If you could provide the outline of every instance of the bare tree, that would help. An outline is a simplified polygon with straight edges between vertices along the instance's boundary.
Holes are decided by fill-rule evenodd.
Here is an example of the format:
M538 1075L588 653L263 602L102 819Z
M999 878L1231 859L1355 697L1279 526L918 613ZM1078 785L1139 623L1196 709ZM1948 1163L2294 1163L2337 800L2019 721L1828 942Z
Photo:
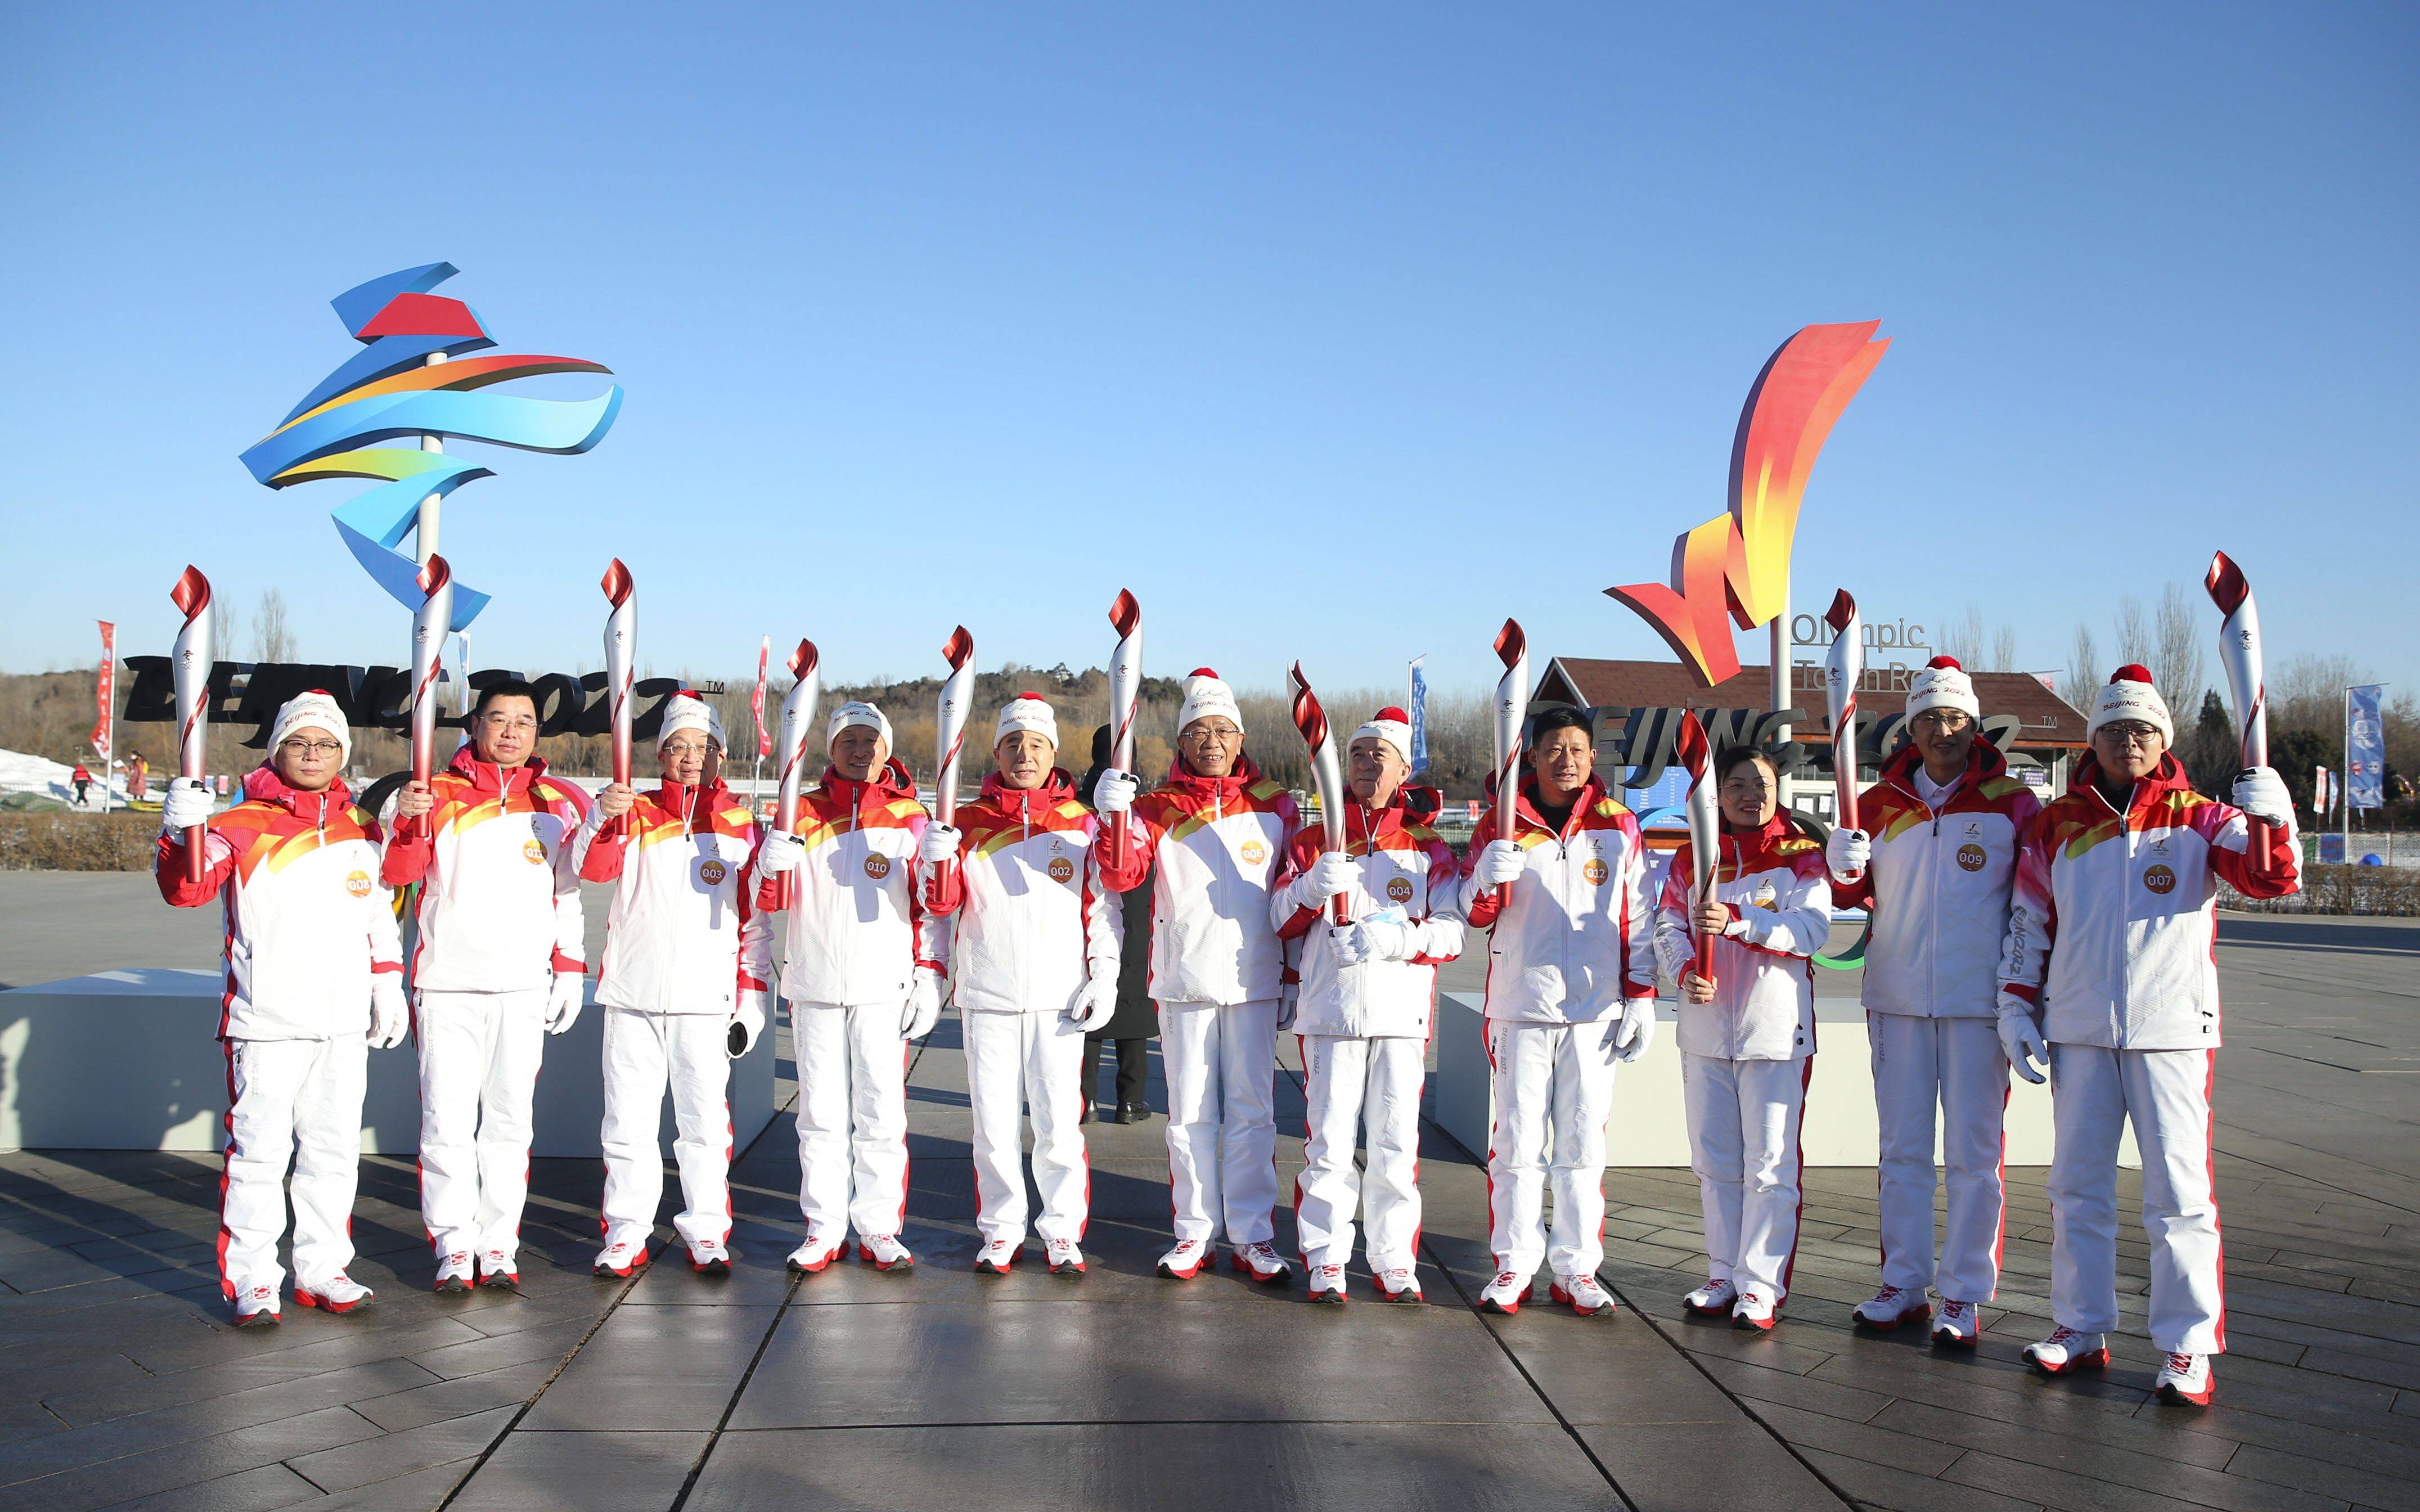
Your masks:
M2180 723L2199 711L2205 687L2203 653L2204 638L2195 597L2181 584L2172 581L2164 586L2155 609L2155 658L2149 663L2162 696Z
M262 663L287 663L295 660L295 649L281 592L271 587L262 593L254 625L254 660Z
M1982 665L1988 632L1984 618L1978 607L1970 603L1962 621L1944 629L1940 637L1942 654L1948 656L1971 671L1986 670Z
M2156 643L2149 618L2140 598L2131 593L2120 598L2115 619L2116 656L2118 664L2140 664L2148 667L2155 658Z
M2089 626L2079 623L2075 627L2061 695L2072 707L2088 710L2094 688L2107 676L2108 669L2102 668L2095 637Z
M2016 633L2012 627L2004 625L1997 629L1993 638L1993 650L1990 664L1986 670L2004 672L2019 671Z

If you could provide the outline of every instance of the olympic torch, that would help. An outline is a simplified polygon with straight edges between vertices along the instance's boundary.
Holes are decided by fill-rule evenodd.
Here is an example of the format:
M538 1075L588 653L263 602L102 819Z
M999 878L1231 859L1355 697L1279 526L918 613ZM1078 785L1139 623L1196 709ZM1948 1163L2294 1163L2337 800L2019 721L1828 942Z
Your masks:
M779 719L779 769L775 828L784 834L796 834L803 773L800 766L820 698L819 655L813 641L802 640L787 662L796 681L784 699ZM775 881L776 911L792 907L796 897L796 873L783 872Z
M1505 669L1496 692L1494 734L1497 774L1496 839L1508 841L1516 838L1520 756L1529 687L1526 636L1516 620L1508 618L1495 641L1495 649ZM1512 884L1498 885L1496 899L1499 910L1511 904Z
M2247 582L2235 563L2222 551L2215 553L2205 580L2208 592L2223 615L2221 657L2230 687L2242 740L2241 762L2246 767L2268 765L2264 672L2261 636L2255 599ZM2270 842L2270 825L2246 814L2250 852L2256 856L2265 854Z
M416 580L424 598L414 615L411 640L412 691L410 736L412 780L423 785L430 781L433 766L433 749L439 705L437 686L442 671L443 640L450 631L454 593L449 565L442 555L434 555L420 568ZM428 822L426 817L397 822L397 831L417 838Z
M172 656L173 687L179 737L179 776L185 779L205 779L211 643L214 611L211 590L207 579L194 566L188 565L172 590L171 601L186 617L175 640ZM205 878L205 825L184 828L188 883L197 885Z
M1837 820L1839 828L1859 828L1856 730L1857 694L1863 672L1862 623L1854 599L1844 590L1840 590L1823 618L1835 634L1825 663L1825 689L1831 723L1831 750L1835 775Z
M1692 851L1692 880L1694 899L1700 903L1713 898L1719 856L1719 825L1713 773L1713 751L1703 727L1694 711L1683 710L1676 744L1676 753L1690 776L1686 797L1686 813ZM1697 939L1696 973L1710 984L1714 983L1713 937L1697 928L1693 916L1692 928Z
M1109 664L1110 721L1113 733L1110 762L1120 770L1132 773L1134 759L1134 719L1142 676L1142 628L1140 606L1130 592L1122 589L1108 614L1120 638ZM1111 853L1118 857L1125 857L1130 832L1130 813L1123 810L1113 817L1111 826Z
M1343 805L1344 789L1333 738L1325 712L1309 685L1298 661L1290 669L1289 679L1292 691L1292 717L1308 748L1315 791L1319 801L1326 849L1342 852L1347 848ZM1350 921L1350 906L1346 894L1338 894L1333 900L1333 920L1340 925Z
M960 758L965 730L974 688L974 646L968 629L959 625L942 650L952 671L942 683L937 704L937 740L936 816L942 825L954 825ZM938 906L944 894L944 883L955 862L947 859L935 865L927 880L927 905Z
M628 787L632 777L632 695L634 676L635 625L634 583L623 562L613 558L599 585L610 606L604 639L612 746L613 782ZM623 835L628 815L610 820L600 832L601 839L615 839Z

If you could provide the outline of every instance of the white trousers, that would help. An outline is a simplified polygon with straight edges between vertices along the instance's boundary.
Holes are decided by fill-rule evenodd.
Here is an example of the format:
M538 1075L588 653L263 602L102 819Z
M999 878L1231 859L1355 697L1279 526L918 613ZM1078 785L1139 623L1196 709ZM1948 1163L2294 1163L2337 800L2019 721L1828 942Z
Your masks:
M1495 1107L1488 1159L1490 1244L1498 1270L1531 1276L1544 1258L1556 1275L1592 1274L1603 1262L1604 1174L1616 1069L1609 1041L1620 1021L1574 1026L1487 1020L1484 1025ZM1541 1205L1550 1180L1553 1195L1552 1239L1541 1224Z
M686 1206L673 1222L684 1243L727 1241L733 1220L728 1178L734 1138L726 1096L730 1067L726 1042L729 1019L717 1014L657 1014L610 1008L602 1010L603 1114L600 1135L606 1173L599 1222L605 1244L626 1242L644 1248L652 1236L665 1178L658 1139L660 1109L669 1088L676 1124L674 1149Z
M1273 1234L1271 1212L1278 1198L1272 1096L1278 1000L1266 998L1231 1006L1167 1001L1156 1005L1170 1103L1167 1132L1174 1235L1180 1241L1214 1242L1222 1234L1236 1246L1269 1241Z
M1868 1012L1872 1073L1880 1129L1879 1195L1882 1281L1918 1293L1936 1284L1944 1300L1987 1303L1996 1294L2003 1227L2004 1119L2010 1071L1993 1019L1925 1016ZM1934 1221L1936 1107L1940 1114L1940 1145L1947 1174L1947 1221L1936 1256Z
M1742 1291L1753 1287L1778 1302L1787 1296L1796 1244L1800 1206L1800 1126L1812 1057L1790 1060L1735 1060L1683 1054L1684 1103L1695 1173L1699 1180L1710 1279L1730 1279Z
M2212 1354L2225 1352L2222 1239L2211 1167L2210 1091L2214 1072L2214 1050L2128 1051L2055 1043L2050 1047L2055 1151L2047 1188L2054 1217L2052 1299L2054 1320L2083 1333L2107 1333L2118 1327L2116 1266L2118 1154L2124 1124L2131 1118L2142 1164L2142 1209L2149 1253L2149 1333L2161 1351Z
M1357 1206L1366 1227L1365 1251L1373 1272L1414 1267L1422 1216L1418 1180L1419 1103L1424 1080L1425 1042L1418 1039L1300 1036L1308 1107L1305 1167L1296 1180L1295 1206L1299 1247L1306 1266L1346 1265L1351 1258ZM1367 1174L1355 1166L1355 1149L1365 1135L1368 1143Z
M471 1256L494 1248L510 1260L517 1255L520 1225L527 1196L535 1088L543 1057L547 987L494 993L421 991L416 1009L422 1111L419 1157L422 1217L437 1257Z
M792 1002L790 1011L799 1088L796 1122L801 1173L799 1199L807 1238L841 1240L852 1226L861 1239L895 1237L904 1226L910 1167L906 1142L905 1072L913 1047L901 1038L905 1002L855 1006Z
M327 1040L225 1041L230 1101L218 1253L223 1289L230 1299L251 1285L282 1286L285 1274L276 1258L287 1226L287 1170L292 1162L292 1255L297 1284L312 1288L346 1268L354 1257L349 1226L357 1187L366 1060L366 1037L359 1033Z
M1085 1034L1061 1011L1006 1012L977 1011L960 1012L972 1114L972 1152L979 1204L977 1227L985 1242L1024 1241L1029 1210L1021 1160L1020 1110L1029 1117L1032 1132L1032 1171L1042 1208L1033 1227L1044 1241L1080 1241L1088 1222L1090 1173L1080 1118L1086 1102L1081 1082Z

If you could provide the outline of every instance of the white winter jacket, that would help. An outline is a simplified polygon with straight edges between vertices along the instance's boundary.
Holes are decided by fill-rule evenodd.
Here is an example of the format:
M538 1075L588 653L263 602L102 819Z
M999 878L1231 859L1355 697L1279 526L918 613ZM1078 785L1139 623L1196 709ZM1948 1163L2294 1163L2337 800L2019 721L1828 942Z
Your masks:
M1279 996L1284 954L1270 919L1269 894L1280 868L1283 847L1298 820L1294 797L1245 758L1226 779L1198 778L1179 763L1162 786L1138 798L1131 812L1129 852L1125 857L1111 856L1108 824L1098 843L1101 872L1110 891L1127 892L1157 867L1153 892L1148 991L1154 1001L1233 1005Z
M609 1007L651 1013L731 1016L748 993L761 1010L770 969L770 930L754 904L754 860L760 835L748 808L719 782L706 790L667 782L637 797L617 837L601 840L604 817L593 807L574 840L575 865L584 882L618 882L610 910L596 999Z
M1827 941L1833 907L1821 845L1800 835L1786 814L1777 813L1762 829L1748 835L1722 833L1714 896L1729 909L1731 922L1713 949L1715 996L1711 1003L1679 1002L1676 1043L1683 1053L1728 1059L1787 1060L1812 1055L1815 1045L1811 958ZM1677 980L1694 961L1691 846L1684 842L1670 865L1657 920L1656 947L1667 970Z
M1297 1035L1426 1039L1431 1031L1437 964L1459 957L1465 930L1458 913L1459 870L1450 846L1431 829L1410 819L1401 792L1374 815L1355 799L1344 801L1346 852L1358 862L1358 876L1345 896L1350 919L1381 918L1407 925L1412 954L1405 960L1339 964L1333 949L1333 900L1324 904L1311 897L1308 873L1326 846L1324 830L1318 824L1304 825L1289 841L1284 871L1271 897L1271 919L1293 953L1300 983L1292 1027Z
M1512 907L1499 915L1497 887L1481 883L1474 872L1483 842L1474 840L1460 874L1460 912L1471 928L1490 927L1486 1016L1524 1024L1591 1023L1620 1014L1622 999L1655 995L1652 911L1645 890L1644 851L1636 817L1593 777L1576 796L1560 833L1549 829L1535 810L1536 779L1522 784L1514 837L1523 849L1527 869L1512 886ZM1497 838L1497 810L1491 810L1476 834Z
M1072 778L1056 768L1042 786L1029 790L1007 789L996 775L986 780L980 798L956 812L962 835L958 862L948 871L937 911L951 916L951 993L960 1011L1063 1012L1075 1006L1088 980L1099 980L1115 988L1123 939L1123 916L1101 879L1094 849L1098 821L1075 796Z

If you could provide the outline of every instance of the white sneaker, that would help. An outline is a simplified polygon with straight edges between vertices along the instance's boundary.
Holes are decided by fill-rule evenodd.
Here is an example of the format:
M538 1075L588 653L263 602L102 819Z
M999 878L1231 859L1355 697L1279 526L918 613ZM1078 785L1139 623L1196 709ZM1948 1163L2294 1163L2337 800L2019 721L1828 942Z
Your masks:
M1613 1298L1603 1288L1592 1273L1558 1276L1550 1286L1549 1296L1551 1302L1567 1304L1579 1317L1593 1317L1613 1313L1617 1305Z
M1234 1270L1248 1273L1257 1284L1279 1285L1288 1281L1291 1269L1270 1243L1264 1241L1248 1245L1239 1246L1233 1251L1231 1264Z
M334 1314L343 1314L369 1304L375 1297L372 1289L354 1281L340 1272L318 1285L309 1287L297 1283L294 1293L296 1302L302 1306L320 1308Z
M1346 1300L1345 1278L1342 1267L1335 1265L1319 1265L1309 1268L1310 1301L1314 1304L1341 1304Z
M234 1300L236 1327L245 1328L275 1325L280 1322L278 1288L263 1284L247 1284L237 1287Z
M973 1263L977 1273L995 1274L1007 1274L1021 1250L1021 1241L998 1240L985 1243Z
M1974 1349L1979 1340L1980 1324L1978 1305L1961 1301L1944 1300L1931 1336L1933 1344L1954 1348Z
M626 1279L645 1267L650 1262L644 1243L617 1241L606 1245L595 1258L592 1269L595 1277L608 1279Z
M2089 1368L2106 1368L2110 1357L2104 1336L2097 1333L2086 1335L2060 1324L2046 1338L2025 1347L2022 1352L2024 1359L2045 1374L2055 1375Z
M1482 1289L1477 1305L1480 1312L1508 1316L1516 1314L1522 1304L1531 1299L1530 1280L1511 1271L1501 1271Z
M2161 1401L2169 1405L2208 1406L2213 1397L2214 1381L2209 1356L2173 1352L2167 1354L2155 1383L2155 1390Z
M1738 1294L1733 1283L1728 1279L1710 1279L1706 1284L1684 1296L1684 1306L1689 1312L1702 1316L1716 1317L1728 1316L1733 1309Z
M834 1237L811 1235L786 1257L785 1266L789 1271L803 1274L810 1274L821 1272L830 1264L841 1247L841 1242Z
M1878 1332L1890 1332L1910 1321L1920 1322L1931 1317L1931 1304L1923 1290L1885 1285L1870 1298L1857 1304L1853 1310L1853 1323L1857 1327Z
M1055 1239L1045 1242L1046 1259L1051 1274L1065 1277L1080 1277L1086 1272L1086 1262L1077 1242L1071 1240Z
M700 1240L687 1245L690 1261L695 1273L706 1276L727 1276L731 1271L731 1254L726 1244L721 1240Z
M1373 1280L1380 1301L1394 1304L1411 1304L1422 1301L1422 1294L1415 1272L1409 1268L1389 1268L1374 1272Z
M468 1251L448 1253L440 1259L433 1288L439 1294L467 1293L472 1288L475 1278L473 1257Z
M1187 1240L1181 1241L1159 1259L1156 1265L1156 1274L1166 1278L1187 1280L1195 1277L1210 1256L1210 1246L1204 1242Z
M1740 1292L1731 1313L1733 1327L1761 1332L1774 1328L1776 1301L1754 1287Z
M872 1264L878 1272L911 1269L916 1262L913 1255L894 1234L871 1238L861 1237L859 1250L861 1261Z
M519 1280L515 1257L497 1248L491 1248L480 1253L477 1258L478 1285L485 1287L517 1288Z

